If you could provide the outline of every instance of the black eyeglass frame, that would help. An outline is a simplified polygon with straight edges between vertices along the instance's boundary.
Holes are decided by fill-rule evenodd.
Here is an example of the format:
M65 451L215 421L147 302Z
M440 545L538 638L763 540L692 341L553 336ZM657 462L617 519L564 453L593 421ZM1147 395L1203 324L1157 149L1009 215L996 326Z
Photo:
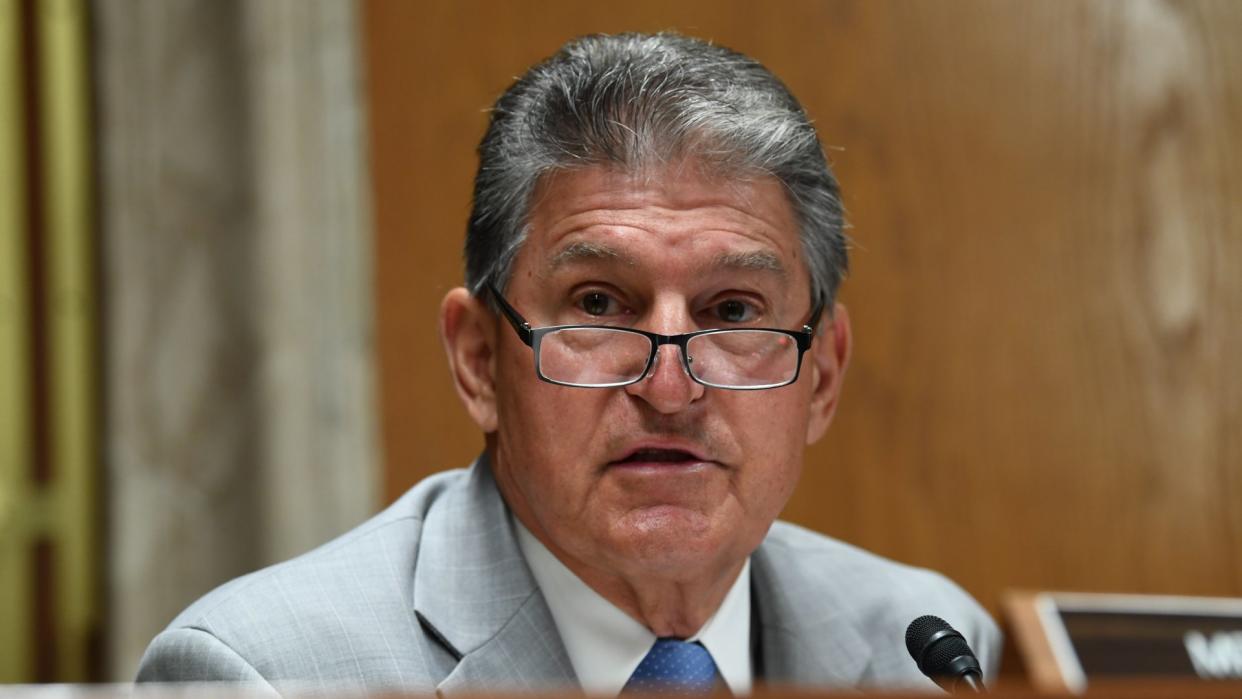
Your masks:
M550 326L535 328L508 302L490 280L486 285L486 289L496 300L502 313L524 344L531 348L535 356L535 368L538 378L548 383L579 388L614 388L635 384L647 377L662 346L672 344L680 348L681 361L687 375L695 382L708 387L730 390L763 390L783 387L795 383L799 378L803 356L813 343L815 332L825 304L821 298L812 309L809 319L800 331L780 328L725 328L709 329L673 335L664 335L637 329L603 325L577 324ZM539 346L544 335L553 332L574 329L600 329L642 335L650 341L651 350L646 364L636 379L608 384L581 384L556 380L548 377L542 373ZM737 331L762 331L783 334L793 338L797 344L798 354L794 375L784 383L755 386L733 386L716 384L702 380L691 369L687 345L690 340L699 336Z

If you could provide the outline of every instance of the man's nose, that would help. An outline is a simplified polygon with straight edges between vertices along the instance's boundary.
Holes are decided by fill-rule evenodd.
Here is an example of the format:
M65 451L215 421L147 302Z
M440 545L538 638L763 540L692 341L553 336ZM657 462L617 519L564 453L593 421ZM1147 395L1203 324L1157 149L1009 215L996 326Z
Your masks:
M703 395L705 387L695 381L689 376L679 355L681 351L677 345L665 345L659 348L653 366L642 380L626 387L627 392L644 400L662 414L671 414L683 410Z

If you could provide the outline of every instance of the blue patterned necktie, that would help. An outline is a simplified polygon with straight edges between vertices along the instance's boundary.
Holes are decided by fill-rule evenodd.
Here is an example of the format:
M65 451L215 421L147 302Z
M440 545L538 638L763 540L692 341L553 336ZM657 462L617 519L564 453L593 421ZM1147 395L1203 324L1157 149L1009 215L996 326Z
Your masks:
M719 677L716 665L707 649L697 642L692 643L672 638L659 638L635 670L621 692L657 692L690 694L710 692L716 685Z

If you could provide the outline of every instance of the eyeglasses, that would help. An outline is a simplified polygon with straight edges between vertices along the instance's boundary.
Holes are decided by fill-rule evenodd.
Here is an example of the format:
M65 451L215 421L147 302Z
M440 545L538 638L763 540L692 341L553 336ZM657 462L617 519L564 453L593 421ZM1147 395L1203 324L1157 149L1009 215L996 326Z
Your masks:
M533 328L489 281L487 288L497 301L503 314L523 342L534 350L536 374L544 381L565 386L596 388L620 387L640 382L656 362L659 347L668 344L679 346L685 371L696 382L709 387L739 390L755 390L775 388L794 383L798 378L803 355L810 347L824 305L822 301L816 304L809 319L800 331L766 328L711 329L675 335L663 335L635 329L594 325L567 325Z

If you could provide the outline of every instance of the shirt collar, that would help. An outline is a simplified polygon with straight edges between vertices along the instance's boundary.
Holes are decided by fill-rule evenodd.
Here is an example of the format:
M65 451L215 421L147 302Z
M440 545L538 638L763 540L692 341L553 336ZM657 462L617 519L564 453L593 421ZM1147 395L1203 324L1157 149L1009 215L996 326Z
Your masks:
M545 599L574 669L584 691L591 694L617 695L657 639L652 632L589 587L548 550L539 540L514 518L519 547ZM751 610L750 595L750 563L748 559L717 610L689 641L699 641L711 654L724 681L734 695L749 694L753 681L750 641Z

